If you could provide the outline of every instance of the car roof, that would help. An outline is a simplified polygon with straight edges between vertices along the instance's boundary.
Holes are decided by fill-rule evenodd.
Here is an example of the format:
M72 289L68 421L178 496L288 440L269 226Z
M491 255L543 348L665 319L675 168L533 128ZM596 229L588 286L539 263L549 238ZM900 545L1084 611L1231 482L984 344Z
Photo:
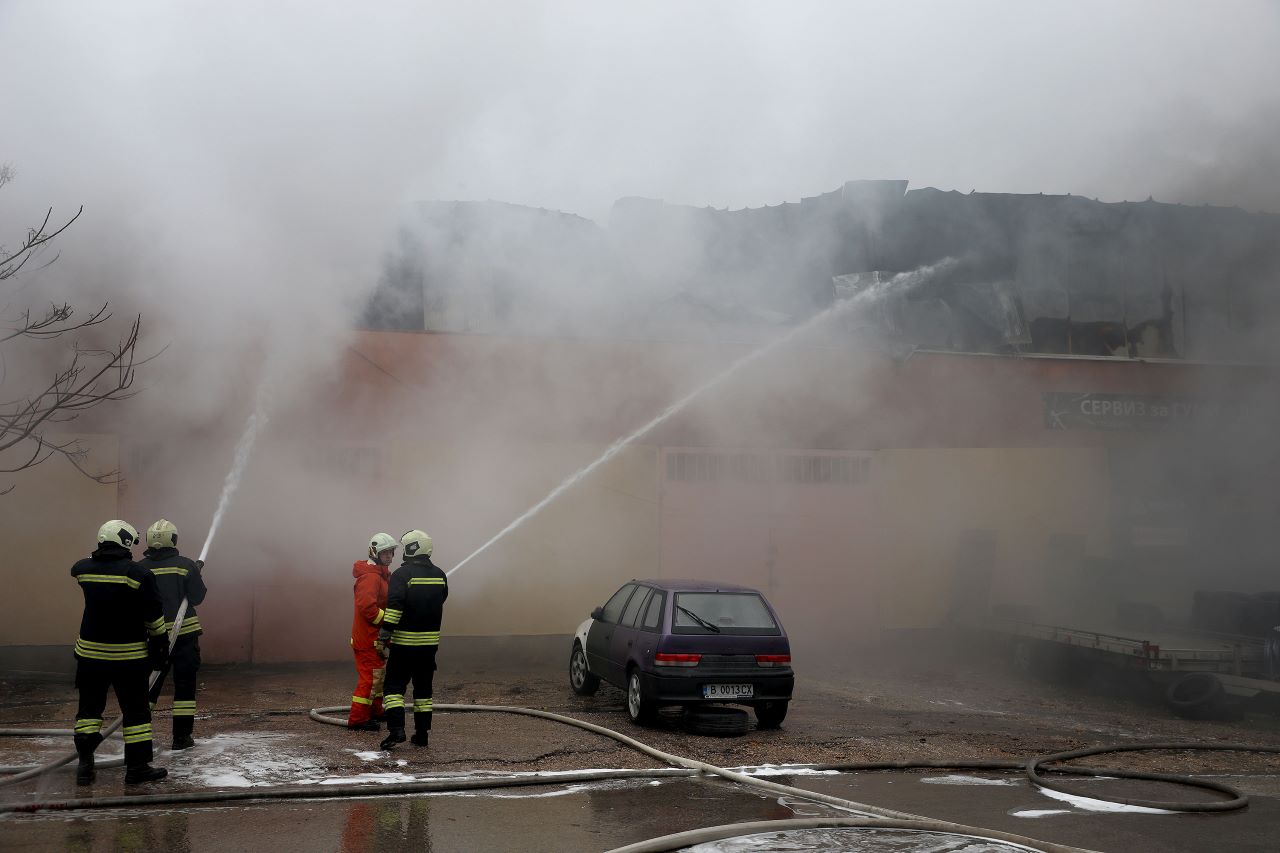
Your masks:
M705 592L710 591L741 592L758 593L756 589L744 586L713 581L689 579L634 579L630 582L648 585L667 591Z

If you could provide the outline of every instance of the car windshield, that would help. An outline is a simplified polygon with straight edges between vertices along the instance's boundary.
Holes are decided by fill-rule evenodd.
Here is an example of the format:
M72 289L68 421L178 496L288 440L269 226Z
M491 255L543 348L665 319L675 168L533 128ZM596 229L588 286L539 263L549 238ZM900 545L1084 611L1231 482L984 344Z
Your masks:
M676 594L672 632L680 634L739 634L780 635L780 628L759 594L750 592L685 592Z

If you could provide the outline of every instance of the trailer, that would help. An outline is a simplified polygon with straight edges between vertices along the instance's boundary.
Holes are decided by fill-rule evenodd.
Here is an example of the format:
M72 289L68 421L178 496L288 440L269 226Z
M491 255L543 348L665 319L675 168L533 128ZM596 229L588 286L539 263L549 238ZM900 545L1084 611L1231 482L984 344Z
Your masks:
M1193 718L1209 717L1259 697L1280 699L1280 682L1274 677L1275 661L1261 638L1193 631L1158 631L1141 638L1084 629L1016 620L996 621L985 627L1011 646L1011 661L1016 671L1028 674L1045 674L1058 669L1076 670L1103 667L1126 677L1162 685L1165 689L1165 701L1174 713Z

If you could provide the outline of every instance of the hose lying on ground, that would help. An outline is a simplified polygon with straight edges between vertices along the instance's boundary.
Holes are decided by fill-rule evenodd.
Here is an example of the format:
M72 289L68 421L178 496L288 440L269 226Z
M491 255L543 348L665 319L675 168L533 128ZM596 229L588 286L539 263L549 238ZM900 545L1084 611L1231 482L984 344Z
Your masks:
M667 753L614 730L551 712L507 706L437 704L436 711L520 714L568 724L609 738L675 767L658 770L616 770L582 771L563 774L428 780L372 786L365 784L311 785L83 799L0 805L0 813L209 803L267 799L309 799L457 791L598 780L710 774L757 789L866 814L873 818L817 820L838 821L822 825L945 832L997 841L1051 853L1063 853L1080 849L1042 842L1030 838L921 817L763 780L734 771ZM1280 754L1280 747L1197 743L1154 743L1094 747L1037 757L1027 762L1002 760L976 761L908 761L797 765L795 769L848 771L898 769L1024 770L1035 784L1098 800L1097 794L1080 794L1041 775L1045 772L1151 780L1190 785L1226 794L1234 799L1202 803L1161 802L1110 797L1106 800L1174 811L1219 811L1244 807L1248 799L1229 786L1183 776L1073 766L1047 769L1044 765L1090 755L1130 751L1165 750L1245 751ZM311 709L310 719L345 728L345 719L326 715L347 710L345 706ZM750 833L754 824L738 824L720 838ZM634 853L644 850L667 850L673 847L633 846L619 849ZM769 821L761 831L780 830L790 821ZM667 842L666 838L641 843L648 846Z
M670 765L717 776L756 789L815 802L842 809L897 822L900 828L926 829L1021 845L1038 853L1080 853L1080 848L1046 842L1010 833L931 819L763 780L703 762L664 752L621 733L595 724L551 712L511 706L436 704L435 711L451 712L508 713L560 722L607 737ZM346 710L343 706L311 709L309 717L323 723L346 726L345 720L325 715Z
M37 765L0 779L0 786L12 785L28 779L37 777L74 761L79 757L75 751L41 765ZM175 646L188 606L188 600L184 597L177 612L175 621L168 638L168 648L171 655ZM109 738L121 728L124 717L119 716L99 732L104 741ZM153 687L160 675L160 671L152 671L148 681L148 691ZM104 762L102 766L109 766Z
M1248 797L1229 785L1184 775L1085 767L1049 768L1044 765L1088 756L1124 752L1193 750L1200 751L1229 751L1271 753L1280 753L1280 747L1234 744L1172 743L1157 743L1107 745L1060 752L1031 759L1025 765L1025 772L1034 785L1073 795L1133 806L1184 812L1206 812L1227 811L1242 808L1248 804ZM1108 794L1104 798L1092 793L1082 793L1060 782L1046 778L1041 771L1058 772L1065 770L1074 775L1105 776L1147 781L1166 782L1223 793L1233 799L1198 802L1173 802L1120 797Z
M569 771L559 774L433 779L373 785L362 783L293 785L219 790L84 798L42 802L0 804L0 814L95 809L131 808L150 806L193 805L271 799L320 799L432 793L548 785L564 783L639 778L686 777L698 775L696 771L678 768Z
M845 810L893 819L897 828L926 829L1015 844L1040 853L1082 853L1079 848L1037 841L1023 836L932 820L753 778L740 773L667 753L608 728L550 712L499 705L436 705L437 711L509 713L546 719L578 727L615 740L675 767L655 770L615 770L583 771L569 774L426 780L373 786L358 784L285 786L266 788L74 799L58 801L2 804L0 814L54 810L128 808L150 805L175 805L270 799L303 799L439 792L553 784L560 782L644 777L687 776L709 773L762 790L822 803ZM346 727L345 720L324 715L345 710L343 706L313 709L308 716L318 721Z
M1094 755L1122 752L1167 751L1223 751L1280 753L1280 746L1221 744L1198 742L1161 742L1154 743L1106 745L1041 756L1030 760L980 760L976 761L932 760L838 763L795 765L796 770L830 770L840 772L931 769L1002 771L1024 771L1033 784L1083 798L1170 811L1193 812L1231 811L1248 805L1248 797L1232 786L1190 776L1077 766L1049 768L1043 765ZM1043 772L1164 782L1199 788L1224 794L1230 799L1196 802L1147 800L1080 792L1054 780L1046 779ZM665 762L689 761L652 748L617 732L572 718L541 711L503 706L468 705L436 705L438 710L469 711L501 711L523 713L569 723L612 738ZM763 781L731 771L694 762L677 766L701 765L698 769L758 787ZM309 716L318 722L345 727L347 721L325 714L347 710L341 706L312 709ZM905 814L870 808L860 810L886 817L901 817ZM826 795L809 794L809 800Z
M73 731L64 729L16 728L0 728L0 737L69 737L73 735ZM113 733L118 737L119 733Z

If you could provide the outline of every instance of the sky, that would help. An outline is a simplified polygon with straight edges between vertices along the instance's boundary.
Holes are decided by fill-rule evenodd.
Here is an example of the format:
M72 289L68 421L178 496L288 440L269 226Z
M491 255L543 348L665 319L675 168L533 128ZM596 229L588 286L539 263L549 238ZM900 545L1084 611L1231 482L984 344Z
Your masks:
M909 178L913 185L965 191L1075 193L1115 200L1146 198L1222 202L1234 199L1193 197L1205 166L1252 151L1280 112L1280 3L1125 2L659 3L636 5L590 3L136 3L7 2L0 4L0 27L10 34L0 62L7 106L0 155L22 175L21 197L113 208L112 213L181 215L186 231L207 224L200 209L252 197L260 218L284 217L300 229L332 227L336 207L356 221L375 221L385 206L420 198L499 199L602 217L619 196L638 195L720 207L761 206L829 190L850 178Z

